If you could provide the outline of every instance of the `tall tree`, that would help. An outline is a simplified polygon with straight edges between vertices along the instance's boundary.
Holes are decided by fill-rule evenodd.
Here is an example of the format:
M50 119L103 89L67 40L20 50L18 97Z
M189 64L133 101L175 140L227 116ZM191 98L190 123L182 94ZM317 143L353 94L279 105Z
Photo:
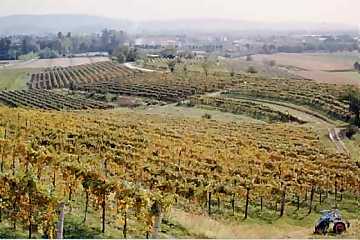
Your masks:
M350 105L349 110L353 113L355 114L355 124L356 126L360 126L360 94L359 90L353 89L351 91L350 89L349 97Z

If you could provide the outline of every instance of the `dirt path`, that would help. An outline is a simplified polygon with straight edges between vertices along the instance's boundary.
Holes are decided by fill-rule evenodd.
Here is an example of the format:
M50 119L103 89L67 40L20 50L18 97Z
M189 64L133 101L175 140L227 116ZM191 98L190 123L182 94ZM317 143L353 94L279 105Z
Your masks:
M128 63L124 63L123 65L131 69L139 70L145 72L159 72L151 69L142 68L135 65L135 63L131 62L126 62Z
M345 145L340 136L340 133L341 129L339 128L333 128L328 130L329 132L329 137L334 144L335 144L338 151L338 152L343 153L350 157L350 152Z

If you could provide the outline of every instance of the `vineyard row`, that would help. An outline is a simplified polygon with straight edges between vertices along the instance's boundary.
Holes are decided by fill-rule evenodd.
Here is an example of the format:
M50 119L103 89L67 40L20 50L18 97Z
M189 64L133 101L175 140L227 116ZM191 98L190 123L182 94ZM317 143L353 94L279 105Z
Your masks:
M75 98L71 97L45 90L15 90L13 91L0 91L0 103L4 103L2 104L13 107L20 107L35 108L47 110L75 110L98 109L107 109L112 107L105 103L100 102L84 98Z

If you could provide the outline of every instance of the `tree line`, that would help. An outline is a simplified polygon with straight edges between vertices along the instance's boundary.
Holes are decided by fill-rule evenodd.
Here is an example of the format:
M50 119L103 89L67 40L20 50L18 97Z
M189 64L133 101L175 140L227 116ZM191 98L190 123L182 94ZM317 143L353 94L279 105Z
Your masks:
M70 56L74 54L90 52L105 52L112 54L114 50L124 45L130 41L126 32L122 31L104 29L101 33L86 35L73 35L71 32L65 33L60 32L56 34L44 36L23 35L7 36L0 38L0 60L17 60L21 56L31 53L37 54L41 58L54 58L64 56Z

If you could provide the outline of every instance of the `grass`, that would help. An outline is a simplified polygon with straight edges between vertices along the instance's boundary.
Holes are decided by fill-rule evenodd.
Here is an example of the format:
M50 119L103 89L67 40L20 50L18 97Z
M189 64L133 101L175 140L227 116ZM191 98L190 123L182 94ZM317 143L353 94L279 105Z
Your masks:
M39 55L37 53L31 52L30 53L23 55L19 56L19 58L17 59L21 60L26 61L39 58Z
M261 211L258 204L254 204L253 200L249 208L249 217L245 220L243 211L244 205L244 201L237 201L236 213L233 217L228 205L225 209L224 204L218 211L215 205L213 208L213 215L210 217L205 213L186 212L179 208L173 209L170 215L171 220L183 226L193 235L201 236L204 238L319 238L324 236L313 235L314 224L319 219L321 210L327 210L333 208L333 195L331 195L320 205L318 201L317 194L314 203L315 207L310 215L308 212L308 208L305 202L302 202L300 210L298 212L295 206L289 203L286 205L284 217L279 217L279 212L273 209L265 208ZM357 207L359 203L350 195L344 194L342 201L338 200L338 206L344 218L350 221L352 225L348 231L343 236L335 236L329 233L327 237L334 238L356 238L360 237L360 230L359 226L360 220L360 209Z
M160 106L144 107L140 107L132 109L126 108L117 108L110 111L119 112L139 112L143 113L175 117L180 117L185 116L189 118L201 119L207 114L211 116L211 120L215 121L224 122L245 122L264 123L264 122L244 115L240 115L218 111L210 107L204 106L206 107L188 107L180 105L176 107L176 104L169 104L171 105Z
M357 161L355 162L360 162L360 133L359 133L355 135L350 139L345 139L344 142L346 147L347 147L351 154L352 160Z
M35 70L21 69L0 69L0 90L15 90L26 89L26 84L28 80L30 77L30 73Z

